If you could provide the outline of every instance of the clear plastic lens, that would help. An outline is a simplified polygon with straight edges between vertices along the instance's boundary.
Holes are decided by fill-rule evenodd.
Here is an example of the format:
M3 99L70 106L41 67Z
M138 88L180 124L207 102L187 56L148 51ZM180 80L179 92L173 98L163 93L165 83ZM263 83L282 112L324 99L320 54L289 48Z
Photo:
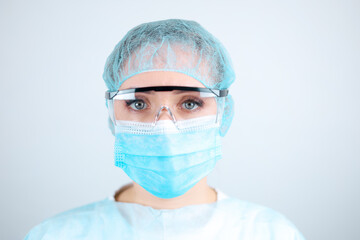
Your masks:
M114 120L132 121L141 122L152 122L163 119L184 120L207 116L212 115L216 115L217 111L217 105L215 97L209 95L205 96L199 92L189 91L180 91L162 92L151 91L147 92L138 92L131 94L127 94L127 96L121 96L112 100L114 115Z
M121 131L129 132L140 131L146 134L153 134L154 132L187 130L197 128L206 128L219 126L224 107L224 98L217 96L215 92L206 89L194 90L164 90L164 88L153 90L153 86L151 90L138 89L129 89L113 93L107 97L109 113L111 118L117 129L121 128Z

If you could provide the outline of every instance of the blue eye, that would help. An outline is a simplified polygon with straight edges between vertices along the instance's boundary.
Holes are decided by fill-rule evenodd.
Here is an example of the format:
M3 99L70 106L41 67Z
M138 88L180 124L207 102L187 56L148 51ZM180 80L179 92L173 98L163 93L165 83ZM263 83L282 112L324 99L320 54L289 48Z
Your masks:
M127 102L127 105L131 107L132 109L137 110L142 110L146 108L147 106L147 104L142 100L133 100L129 102Z
M188 110L193 110L195 109L200 105L194 101L187 101L182 104L184 108Z

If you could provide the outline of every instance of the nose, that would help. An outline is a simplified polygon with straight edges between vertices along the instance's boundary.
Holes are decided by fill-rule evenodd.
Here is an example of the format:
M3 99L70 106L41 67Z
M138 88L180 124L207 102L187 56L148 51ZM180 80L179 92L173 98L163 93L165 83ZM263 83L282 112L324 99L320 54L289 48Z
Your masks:
M175 117L171 111L167 106L162 106L159 110L156 116L155 121L155 122L159 120L172 120L174 122L176 121Z
M160 114L158 118L158 120L172 120L171 116L170 115L167 110L162 110L161 109Z

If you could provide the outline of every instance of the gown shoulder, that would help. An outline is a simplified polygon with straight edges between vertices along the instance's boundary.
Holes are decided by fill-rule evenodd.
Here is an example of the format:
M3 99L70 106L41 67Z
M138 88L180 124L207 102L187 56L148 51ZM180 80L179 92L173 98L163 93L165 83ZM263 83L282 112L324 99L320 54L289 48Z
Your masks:
M98 201L65 211L47 219L43 221L39 224L32 228L25 237L25 240L54 239L76 239L81 236L79 239L86 239L85 235L90 236L89 239L96 239L93 234L97 232L92 230L94 226L101 227L104 223L103 216L109 214L113 214L113 207L111 203L108 199L103 199L105 200Z

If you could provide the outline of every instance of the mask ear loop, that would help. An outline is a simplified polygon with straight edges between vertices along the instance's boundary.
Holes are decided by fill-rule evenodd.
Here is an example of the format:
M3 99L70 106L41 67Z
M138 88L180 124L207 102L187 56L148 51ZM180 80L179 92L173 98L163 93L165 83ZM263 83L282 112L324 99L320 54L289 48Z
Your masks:
M175 116L174 116L169 107L163 105L163 107L162 105L155 117L155 119L152 125L152 127L156 127L155 126L158 120L163 109L167 110L169 114L172 119L172 121L177 128L178 129L179 129L177 123Z

